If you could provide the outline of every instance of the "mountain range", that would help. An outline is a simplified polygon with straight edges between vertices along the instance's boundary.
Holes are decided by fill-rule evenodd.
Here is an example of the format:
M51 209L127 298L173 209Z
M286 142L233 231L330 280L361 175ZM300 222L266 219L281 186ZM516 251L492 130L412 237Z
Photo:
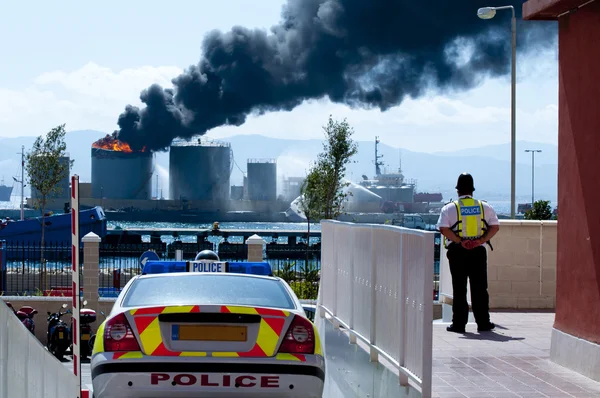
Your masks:
M488 200L510 200L510 144L482 146L478 148L444 152L424 153L389 146L382 142L379 146L379 153L384 164L382 171L397 172L401 163L402 172L406 178L416 180L418 191L441 192L446 199L456 195L454 188L457 176L462 172L470 172L475 179L476 195ZM273 138L258 135L236 135L221 140L231 143L234 156L234 163L231 178L232 185L242 185L247 159L266 158L277 159L278 177L304 176L310 164L322 150L322 140L293 140ZM536 199L557 200L558 149L556 145L522 141L517 141L516 195L519 201L529 201L531 197L531 153L525 153L524 149L542 149L535 156L535 187ZM69 131L66 136L67 152L75 161L72 173L79 175L82 182L90 182L91 166L90 147L93 142L103 137L105 133L91 130ZM28 152L36 137L18 137L14 138L0 138L0 176L8 185L20 172L20 154L22 144ZM363 175L372 178L375 173L375 145L374 141L357 141L358 151L348 166L347 177L355 181L361 180ZM164 196L168 195L168 152L156 152L156 171L159 176L159 189L163 190Z

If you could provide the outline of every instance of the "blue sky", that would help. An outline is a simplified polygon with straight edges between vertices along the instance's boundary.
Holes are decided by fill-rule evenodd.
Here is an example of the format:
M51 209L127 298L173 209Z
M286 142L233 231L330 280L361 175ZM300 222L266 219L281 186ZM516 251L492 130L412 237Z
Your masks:
M227 0L211 1L187 0L159 1L151 0L105 1L98 3L66 0L58 2L5 2L0 10L0 41L3 61L0 65L0 137L38 135L61 123L67 123L67 130L94 129L109 132L115 129L118 115L128 103L139 105L139 92L154 82L168 87L171 79L199 59L202 36L211 29L227 30L235 25L268 28L278 22L283 0ZM495 144L509 142L510 93L509 78L486 81L480 88L450 96L430 96L406 102L386 112L357 110L330 103L325 99L312 101L289 112L280 112L250 118L244 126L218 128L207 133L210 137L221 138L237 134L258 134L286 138L322 138L321 128L330 113L337 118L347 117L356 130L355 139L372 140L377 133L386 144L418 151L431 152L479 146L483 143ZM518 59L518 139L557 144L557 63L554 51L526 59Z

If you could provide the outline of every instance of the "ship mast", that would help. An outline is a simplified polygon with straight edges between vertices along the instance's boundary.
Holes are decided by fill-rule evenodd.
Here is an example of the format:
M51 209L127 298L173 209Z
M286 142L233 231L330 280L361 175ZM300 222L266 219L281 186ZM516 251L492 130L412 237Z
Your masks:
M383 155L378 155L378 145L380 142L379 138L377 135L375 138L375 158L376 176L377 176L381 175L381 171L380 166L384 165L384 163L379 161L379 159L383 157Z

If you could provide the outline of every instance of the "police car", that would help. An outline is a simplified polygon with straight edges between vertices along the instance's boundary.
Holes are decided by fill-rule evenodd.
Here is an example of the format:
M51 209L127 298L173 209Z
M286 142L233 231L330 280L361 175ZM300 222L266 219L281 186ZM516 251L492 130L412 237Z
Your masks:
M273 277L268 263L229 263L198 258L193 262L170 262L150 261L145 264L142 274L131 279L120 294L107 318L98 329L91 360L91 371L94 397L322 397L325 374L324 355L317 330L307 317L302 305L288 284L280 278Z

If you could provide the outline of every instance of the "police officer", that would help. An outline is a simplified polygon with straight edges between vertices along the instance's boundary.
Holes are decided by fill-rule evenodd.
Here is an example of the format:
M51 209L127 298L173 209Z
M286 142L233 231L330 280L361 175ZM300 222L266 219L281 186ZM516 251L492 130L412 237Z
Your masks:
M451 332L464 333L468 319L467 286L467 277L470 281L472 308L479 332L492 330L496 326L490 321L489 308L489 297L487 289L487 253L484 243L490 245L490 239L499 231L499 223L495 210L488 203L473 198L474 184L472 176L466 172L458 177L456 188L458 195L458 200L448 203L442 208L437 226L447 245L447 256L452 277L453 295L453 315L452 324L446 329Z

